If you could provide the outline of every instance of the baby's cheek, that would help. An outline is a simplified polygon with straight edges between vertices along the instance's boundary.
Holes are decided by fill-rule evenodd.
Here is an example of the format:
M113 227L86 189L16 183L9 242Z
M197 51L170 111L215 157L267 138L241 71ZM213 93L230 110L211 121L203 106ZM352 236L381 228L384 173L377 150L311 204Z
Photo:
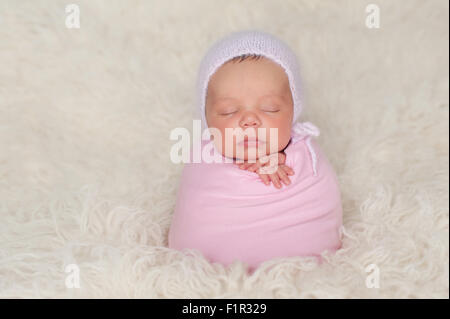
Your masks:
M266 140L268 142L266 145L266 150L267 154L269 154L283 150L288 144L290 139L290 131L289 131L282 129L278 129L278 134L277 136L273 134L271 137L269 133L269 135Z

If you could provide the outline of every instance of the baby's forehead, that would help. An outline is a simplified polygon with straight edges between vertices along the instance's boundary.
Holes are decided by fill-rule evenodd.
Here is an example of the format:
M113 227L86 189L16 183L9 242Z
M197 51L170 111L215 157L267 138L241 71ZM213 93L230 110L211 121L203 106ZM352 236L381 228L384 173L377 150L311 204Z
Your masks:
M213 73L208 82L208 89L213 89L218 86L228 86L232 87L241 85L241 82L263 83L262 84L283 90L290 89L289 79L283 67L277 63L265 57L261 57L260 59L255 60L235 61L230 60L222 65Z
M242 86L241 83L230 81L230 78L218 78L208 84L207 99L211 102L215 103L222 102L226 102L239 99L241 97L250 95L257 96L261 99L271 99L280 100L286 102L290 102L291 92L290 84L286 76L286 81L273 80L270 74L265 74L268 79L267 81L256 77L258 83L253 85L249 84Z

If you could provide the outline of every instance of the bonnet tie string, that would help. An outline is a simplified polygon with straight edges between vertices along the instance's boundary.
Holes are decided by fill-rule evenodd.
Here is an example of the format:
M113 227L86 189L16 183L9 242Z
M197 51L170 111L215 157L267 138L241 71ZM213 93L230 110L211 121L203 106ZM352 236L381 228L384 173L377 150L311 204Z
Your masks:
M316 167L317 159L316 154L311 144L311 138L312 136L316 136L316 137L320 135L320 130L313 124L309 122L305 122L301 123L298 122L294 124L292 128L294 132L295 132L297 136L294 135L292 138L292 142L295 142L301 138L306 136L306 143L312 159L312 163L314 174L314 176L317 176L317 171Z

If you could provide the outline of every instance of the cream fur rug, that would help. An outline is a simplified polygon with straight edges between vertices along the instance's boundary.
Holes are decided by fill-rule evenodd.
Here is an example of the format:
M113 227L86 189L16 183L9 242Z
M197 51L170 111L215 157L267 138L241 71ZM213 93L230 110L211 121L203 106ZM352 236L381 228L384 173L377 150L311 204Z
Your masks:
M0 0L0 297L42 298L120 298L449 298L449 147L448 4L447 0L374 1L380 8L380 29L370 29L365 26L367 1L352 0L344 1L197 1L28 1ZM275 34L287 42L298 54L305 85L306 105L302 120L309 120L322 130L318 140L335 168L340 181L344 207L344 248L320 266L307 258L288 258L267 262L251 277L246 276L244 265L237 263L229 268L209 263L198 253L182 253L165 247L182 166L169 162L170 132L174 127L192 128L195 77L200 59L214 41L231 31L255 28ZM67 29L65 6L71 2L80 5L80 29Z

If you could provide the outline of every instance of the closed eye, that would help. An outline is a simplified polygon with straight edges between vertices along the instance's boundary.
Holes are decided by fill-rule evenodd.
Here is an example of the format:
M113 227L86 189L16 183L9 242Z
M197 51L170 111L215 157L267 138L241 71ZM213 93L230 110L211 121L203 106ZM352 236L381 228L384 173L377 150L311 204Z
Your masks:
M274 113L279 112L281 108L279 107L280 106L267 104L263 106L262 105L261 109L263 112Z
M264 110L264 112L275 113L281 111L279 110Z
M238 111L234 111L234 112L220 113L219 114L219 115L223 115L224 116L233 114L237 112Z

